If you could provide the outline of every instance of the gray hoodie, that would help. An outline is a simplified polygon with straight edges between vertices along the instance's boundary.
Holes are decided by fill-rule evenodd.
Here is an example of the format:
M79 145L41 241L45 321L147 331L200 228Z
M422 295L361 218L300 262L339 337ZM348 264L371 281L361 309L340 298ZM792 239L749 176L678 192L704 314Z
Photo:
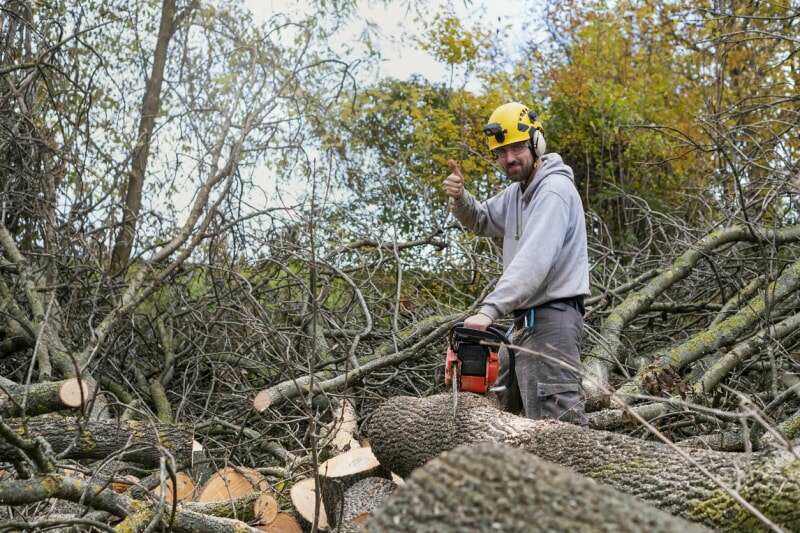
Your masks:
M453 213L459 221L474 232L485 236L503 238L503 273L494 290L486 297L480 310L494 320L511 312L537 306L556 299L590 294L586 229L582 203L573 181L573 172L555 152L542 156L540 164L526 190L522 193L519 183L514 183L495 196L480 203L465 190L463 197L453 203Z

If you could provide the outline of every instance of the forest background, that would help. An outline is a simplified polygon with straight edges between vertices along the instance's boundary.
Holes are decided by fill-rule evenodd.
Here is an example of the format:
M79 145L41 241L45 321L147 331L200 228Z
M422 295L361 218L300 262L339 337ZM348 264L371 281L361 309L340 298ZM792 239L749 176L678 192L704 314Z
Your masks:
M79 434L92 419L139 420L189 429L216 466L232 464L261 468L285 482L332 453L323 428L346 401L363 422L382 400L399 395L427 396L444 390L440 375L446 330L476 305L502 272L498 244L463 231L452 217L440 186L450 158L459 161L471 193L486 198L508 184L487 151L480 128L496 105L517 99L539 112L549 147L572 167L587 216L592 290L584 346L591 409L610 406L612 391L659 411L649 417L673 440L735 433L736 449L751 449L769 426L798 437L797 288L800 83L800 6L796 1L676 0L519 2L518 19L497 22L468 2L455 5L410 1L396 4L419 31L401 38L437 61L447 79L380 77L377 28L362 21L358 1L312 1L296 12L275 12L258 21L243 3L188 0L94 2L5 0L0 8L0 378L8 399L2 405L6 476L35 477L67 459L100 460L67 447L45 462L35 440L19 443L9 435L38 415L17 392L76 377L92 385L75 418ZM7 507L5 519L18 521L43 511ZM342 39L354 26L366 29L351 41ZM254 410L253 400L262 390L267 403ZM596 428L623 429L613 424L595 419Z

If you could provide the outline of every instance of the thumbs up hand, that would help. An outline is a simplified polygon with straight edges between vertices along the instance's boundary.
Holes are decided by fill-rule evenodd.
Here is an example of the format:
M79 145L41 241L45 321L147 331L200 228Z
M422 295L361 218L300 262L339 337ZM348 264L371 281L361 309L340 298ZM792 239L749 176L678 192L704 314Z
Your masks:
M461 171L457 163L452 159L447 161L452 173L443 180L443 187L446 194L456 200L460 199L463 195L464 191L464 179L461 173Z

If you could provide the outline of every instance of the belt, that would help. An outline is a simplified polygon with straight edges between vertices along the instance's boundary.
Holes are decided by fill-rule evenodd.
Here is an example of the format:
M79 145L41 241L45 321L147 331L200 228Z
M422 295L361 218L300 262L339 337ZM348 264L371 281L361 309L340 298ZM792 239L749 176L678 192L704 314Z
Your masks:
M582 316L585 314L584 297L583 295L555 299L533 307L513 311L515 322L528 320L527 321L533 324L533 319L536 310L550 306L559 303L567 304L577 310Z
M553 300L546 303L535 307L546 307L556 303L563 303L571 306L577 310L581 315L585 314L584 298L583 294L578 296L569 297Z

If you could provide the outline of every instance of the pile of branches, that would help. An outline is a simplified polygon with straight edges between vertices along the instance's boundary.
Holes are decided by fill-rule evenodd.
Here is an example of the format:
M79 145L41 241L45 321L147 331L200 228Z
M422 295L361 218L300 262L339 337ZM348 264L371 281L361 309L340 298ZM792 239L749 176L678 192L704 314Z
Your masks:
M447 330L479 304L500 273L497 243L464 235L459 228L432 224L416 234L397 238L323 194L302 205L241 215L230 207L243 204L238 172L251 126L269 122L259 106L240 125L202 130L223 133L205 144L212 164L203 165L196 196L180 226L153 218L157 237L121 269L108 269L114 247L103 235L118 233L119 226L98 219L92 198L64 195L80 178L70 174L90 140L71 127L86 110L78 105L57 135L36 118L61 112L49 107L59 97L90 103L90 94L69 93L74 84L51 74L69 57L48 44L37 58L26 52L25 13L19 11L6 35L3 62L14 65L0 94L0 414L0 529L35 530L59 526L140 531L171 528L192 531L250 530L263 519L253 507L266 490L251 489L244 500L214 506L179 501L179 473L199 486L227 466L256 469L266 480L280 510L292 510L288 492L298 479L313 477L327 458L366 445L364 428L379 405L393 396L427 397L444 389L439 376ZM587 302L585 385L592 427L719 450L790 449L800 430L797 346L800 227L772 211L745 217L764 192L756 188L741 201L744 211L694 227L650 209L645 201L623 194L632 238L617 243L599 219L589 212L592 295ZM586 455L602 439L629 444L631 440L561 424L563 436L586 439ZM520 448L544 428L527 425L501 439ZM409 455L428 458L465 442L456 440ZM311 165L297 171L316 185L318 177ZM384 448L405 438L382 432ZM637 480L626 478L615 485L623 493ZM673 453L675 448L660 448L646 459ZM765 197L786 196L783 184ZM384 460L401 470L402 457ZM465 406L463 428L474 420ZM503 418L493 411L481 411L483 418ZM732 459L708 452L711 462Z
M355 427L353 441L336 443L337 430L347 419L362 425L385 399L401 395L423 397L444 390L438 376L447 330L479 301L485 288L471 279L490 280L499 273L490 247L450 230L409 242L380 242L371 238L315 248L301 235L324 229L324 221L310 217L306 226L262 234L261 257L249 264L211 249L207 261L184 262L163 277L144 277L137 302L102 294L74 278L74 269L46 266L34 251L22 253L6 227L0 228L5 263L0 278L4 294L2 440L0 493L14 527L31 529L52 523L112 524L131 515L149 497L164 508L145 522L181 523L156 489L180 472L189 472L198 486L197 463L215 471L230 465L260 469L284 510L292 510L287 491L295 481L309 476L324 460L360 443L366 433ZM659 434L688 446L733 450L788 447L797 436L796 335L795 227L788 226L756 239L747 228L731 227L703 236L663 223L660 229L671 238L636 251L638 267L615 268L626 260L619 251L604 253L601 241L592 241L594 295L589 299L585 351L588 370L605 369L606 382L587 372L588 384L602 384L594 405L617 403L590 415L591 427L626 432L650 440ZM429 274L411 265L438 248L474 267L473 273L459 267ZM130 474L140 479L120 497L111 486ZM52 498L80 505L67 510L43 503ZM674 353L687 353L683 363L670 367ZM99 271L93 271L98 283L114 284ZM194 440L202 446L202 455L192 452ZM115 464L109 475L102 466ZM654 432L641 424L649 419Z

